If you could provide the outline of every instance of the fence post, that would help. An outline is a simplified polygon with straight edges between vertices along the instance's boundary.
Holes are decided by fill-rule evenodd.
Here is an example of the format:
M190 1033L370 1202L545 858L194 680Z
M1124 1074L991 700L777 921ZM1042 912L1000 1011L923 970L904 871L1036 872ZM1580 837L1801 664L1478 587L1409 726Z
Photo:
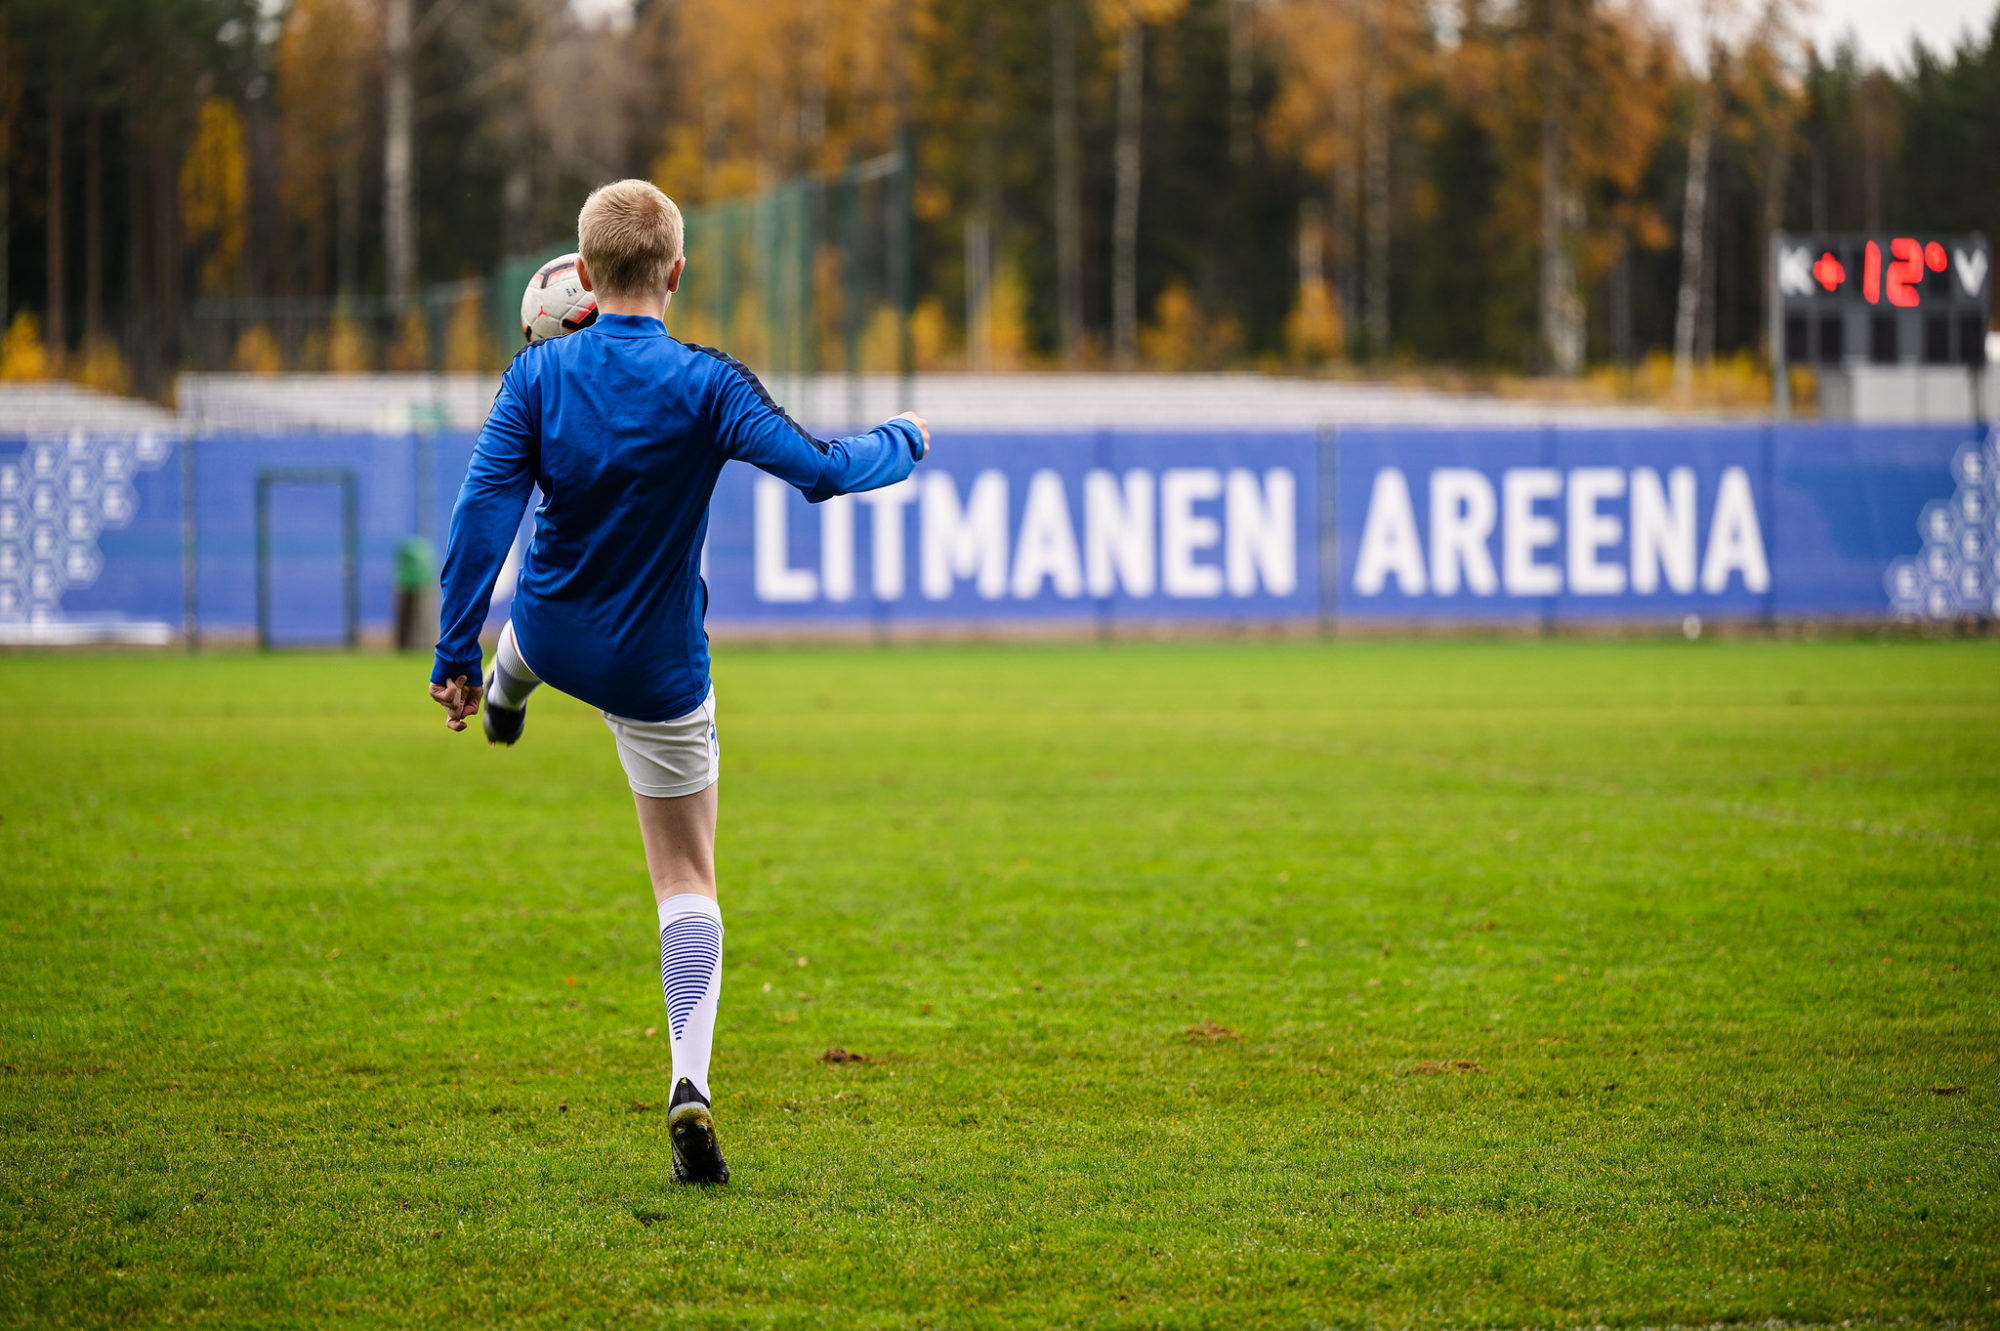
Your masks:
M256 607L257 641L260 651L269 651L271 647L270 620L270 542L269 495L273 474L267 470L258 474L255 487L256 561Z
M1541 430L1540 443L1540 462L1543 467L1553 470L1557 468L1557 443L1556 428L1553 423L1545 423ZM1545 638L1552 636L1556 627L1556 611L1557 597L1544 595L1540 600L1539 632Z
M1317 431L1317 544L1319 579L1319 632L1322 637L1334 636L1338 630L1338 597L1341 573L1338 521L1338 470L1337 461L1338 433L1335 427L1322 424Z
M717 326L722 347L727 350L733 349L734 316L736 302L735 285L738 240L734 224L735 205L725 200L715 205L712 211L717 230L717 289L718 295Z
M344 586L345 644L351 651L359 646L359 611L358 607L359 551L358 483L354 470L342 469L341 477L343 520L343 578Z
M862 387L860 377L860 343L864 303L862 183L851 155L840 185L843 240L843 284L841 304L844 372L846 379L846 430L859 429L863 423Z
M1123 491L1123 479L1116 470L1112 434L1108 428L1099 428L1096 432L1093 446L1096 465L1112 477L1112 483ZM1116 635L1115 590L1094 598L1097 637L1100 642L1110 642ZM1114 589L1117 585L1115 577L1111 585ZM1088 483L1086 474L1086 496Z
M892 287L898 327L897 369L899 380L899 410L914 410L912 322L913 316L913 204L914 140L910 126L906 123L899 129L895 203L892 208Z
M1767 424L1762 431L1762 488L1765 499L1766 511L1759 519L1765 549L1767 576L1767 585L1763 597L1763 626L1768 634L1775 631L1775 600L1776 580L1768 575L1775 566L1777 547L1775 477L1775 425Z
M194 653L199 646L198 567L198 495L197 436L191 427L183 430L181 442L181 464L182 624L183 638L187 650Z
M819 340L817 322L817 273L818 243L825 200L824 186L816 179L810 179L798 186L798 198L794 208L797 228L797 239L793 257L798 291L794 314L795 337L797 345L795 392L801 414L810 419L817 415L817 375L819 368Z

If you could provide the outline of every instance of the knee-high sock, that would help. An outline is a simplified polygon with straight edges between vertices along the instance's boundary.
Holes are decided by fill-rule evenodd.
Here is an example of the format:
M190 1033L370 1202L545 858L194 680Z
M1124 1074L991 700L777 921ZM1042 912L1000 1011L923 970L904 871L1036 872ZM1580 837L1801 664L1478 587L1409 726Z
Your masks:
M712 898L684 893L659 902L662 983L670 1031L673 1086L685 1076L705 1099L709 1098L708 1075L714 1026L719 999L722 929L719 907Z
M503 628L495 651L493 680L486 695L490 704L513 710L524 706L529 696L541 681L521 656L510 620Z

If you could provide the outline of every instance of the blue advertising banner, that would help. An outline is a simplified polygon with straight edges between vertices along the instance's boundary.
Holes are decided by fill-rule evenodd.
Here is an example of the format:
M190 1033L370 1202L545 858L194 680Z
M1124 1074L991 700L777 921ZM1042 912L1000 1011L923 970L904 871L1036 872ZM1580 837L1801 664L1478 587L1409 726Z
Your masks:
M1340 614L1357 622L1645 619L1697 613L1722 618L1819 616L1933 618L1995 612L1994 444L1977 427L1800 427L1478 432L1346 431L1339 440Z
M1773 520L1779 531L1773 570L1779 613L1796 616L1878 614L1927 619L1999 613L2000 566L1994 562L2000 531L1995 524L1995 445L1986 433L1966 427L1875 428L1816 426L1773 429Z
M744 467L727 467L712 504L705 568L714 625L898 623L1238 621L1310 617L1318 612L1316 437L1306 432L1233 435L1094 433L949 436L909 480L883 491L808 505L788 485Z
M1359 625L1544 623L1813 617L1933 619L2000 612L2000 455L1993 435L1978 426L1862 427L1804 425L1621 429L1346 429L1339 431L1095 431L940 435L932 457L901 486L811 506L785 484L742 465L726 467L714 497L704 566L714 627L779 631L897 626L1300 624L1330 617ZM371 631L389 623L396 544L424 529L442 547L473 436L298 434L0 439L0 636L33 637L36 625L179 627L188 602L205 630L247 631L256 625L258 477L293 472L269 488L272 629L279 640L330 641L341 631L344 526L335 474L352 475L357 490L359 619ZM531 511L497 587L489 626L504 618L532 520Z
M178 440L160 432L0 439L0 626L87 624L152 627L161 633L179 630L182 608L182 496Z
M326 433L279 436L229 434L194 440L195 605L204 629L243 632L256 623L257 486L260 474L308 470L352 474L357 485L359 517L359 618L364 626L386 625L392 613L392 565L396 544L414 532L419 462L418 441L412 436ZM276 484L270 493L272 629L279 640L332 641L341 637L344 621L342 594L343 525L337 484L326 482Z
M1773 606L1768 432L1757 428L1695 430L1342 431L1339 442L1340 616L1362 622L1423 620L1465 622L1658 618L1696 612L1737 618L1767 614Z

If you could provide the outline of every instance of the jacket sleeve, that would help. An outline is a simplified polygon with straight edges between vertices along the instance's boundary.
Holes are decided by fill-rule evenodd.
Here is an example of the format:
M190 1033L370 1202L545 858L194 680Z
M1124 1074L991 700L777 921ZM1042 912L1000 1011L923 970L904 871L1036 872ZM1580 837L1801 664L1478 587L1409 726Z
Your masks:
M476 444L452 514L448 542L441 571L440 630L431 682L443 684L460 676L478 680L483 672L479 639L497 578L510 550L534 485L540 434L539 411L523 361L518 357L507 371Z
M712 383L710 410L716 444L728 458L745 461L789 483L815 503L837 495L878 489L905 479L925 452L922 434L911 421L891 420L862 435L824 440L813 436L778 407L754 375L740 363L712 349L699 348L719 361Z

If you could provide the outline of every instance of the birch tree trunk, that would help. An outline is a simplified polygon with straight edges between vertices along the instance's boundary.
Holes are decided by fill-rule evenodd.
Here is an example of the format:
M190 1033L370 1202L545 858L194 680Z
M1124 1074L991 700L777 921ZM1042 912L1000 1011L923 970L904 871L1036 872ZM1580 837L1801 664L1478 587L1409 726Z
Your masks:
M1697 103L1690 142L1688 171L1685 189L1682 240L1682 260L1676 312L1673 393L1684 402L1692 393L1693 363L1704 259L1708 168L1712 130L1711 92L1705 83Z
M1081 271L1081 216L1078 179L1079 165L1075 11L1074 0L1051 0L1054 159L1058 324L1063 364L1073 368L1080 362L1084 337L1083 298Z
M1225 0L1228 50L1230 155L1232 167L1239 173L1247 167L1251 155L1252 137L1251 97L1253 77L1250 0Z
M151 130L153 235L154 255L152 276L155 284L154 352L165 376L178 358L179 338L183 330L178 311L180 249L175 189L175 168L170 147L171 137L157 124Z
M1561 19L1561 0L1551 0L1548 23L1548 59L1541 131L1540 266L1540 307L1545 357L1550 371L1561 377L1575 377L1581 370L1584 350L1581 306L1570 248L1571 221L1575 209L1565 173L1566 150L1565 99L1570 81L1567 42Z
M85 129L84 231L84 335L87 342L102 337L103 293L102 158L102 129L100 113L93 107L86 110Z
M1358 133L1361 99L1351 79L1343 79L1336 93L1336 121L1342 131L1336 147L1332 175L1334 218L1332 227L1335 279L1344 329L1362 328L1360 297L1361 266L1355 259L1361 247L1358 240L1362 222Z
M150 210L146 132L139 129L140 116L128 113L122 124L126 173L126 194L124 214L126 248L121 333L132 360L136 387L141 396L153 396L159 391L162 372L154 339L146 334L143 323L152 285L147 227ZM140 79L132 79L136 89Z
M64 261L64 240L63 111L59 79L51 81L48 108L48 152L45 213L46 223L45 271L47 298L45 336L52 358L58 363L51 369L58 371L66 349Z
M967 217L964 226L964 248L967 368L975 372L992 370L991 281L992 257L991 230L987 214L982 211Z
M415 268L415 196L413 188L413 112L411 18L412 0L385 0L385 42L384 237L388 303L399 314L411 299Z
M1631 240L1629 233L1621 228L1613 274L1610 320L1613 359L1629 375L1633 362L1632 317L1633 295L1632 289Z
M11 297L7 257L11 254L11 210L12 120L0 118L0 330L11 323ZM11 69L0 69L8 77L13 77Z
M1372 66L1367 77L1363 167L1367 248L1366 321L1370 355L1380 358L1388 355L1390 344L1390 205L1388 99L1382 74ZM1371 20L1371 48L1379 46L1379 32Z
M1131 367L1137 360L1138 299L1136 279L1136 255L1141 177L1141 139L1143 100L1144 29L1140 21L1128 20L1120 35L1120 62L1117 86L1117 129L1113 243L1113 359L1120 367Z
M1299 289L1299 302L1303 306L1309 292L1321 286L1325 281L1322 231L1323 227L1322 208L1319 200L1309 193L1301 202L1297 239L1297 262Z
M337 304L344 309L353 301L358 287L360 238L360 154L350 148L343 152L336 179L336 257L335 284Z

